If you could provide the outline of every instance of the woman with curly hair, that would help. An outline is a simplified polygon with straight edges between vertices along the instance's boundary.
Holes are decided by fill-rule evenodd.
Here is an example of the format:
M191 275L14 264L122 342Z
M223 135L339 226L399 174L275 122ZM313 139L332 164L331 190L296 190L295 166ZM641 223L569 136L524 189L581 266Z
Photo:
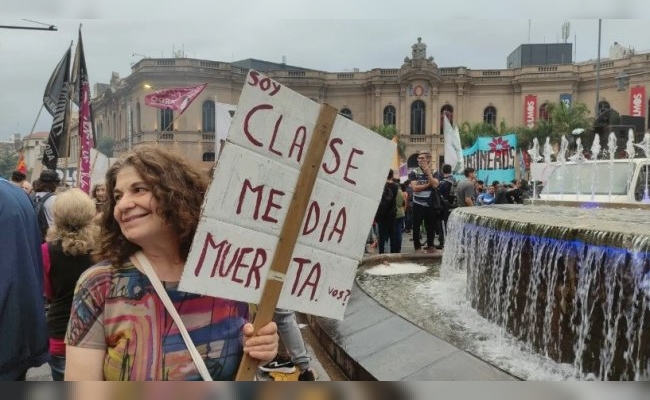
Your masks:
M239 302L178 291L178 285L199 219L207 184L206 179L180 156L156 147L142 146L135 149L109 168L106 176L107 200L100 225L101 230L95 255L102 262L88 270L79 280L74 299L66 340L68 350L66 380L197 380L202 379L229 380L234 378L244 352L261 361L271 361L277 353L278 342L277 327L271 322L253 335L253 326L248 321L248 304ZM183 328L187 329L193 345L184 343ZM172 316L178 312L181 322L178 326ZM170 309L162 303L167 297L171 300Z
M57 195L53 208L53 225L48 230L45 242L41 248L43 254L45 295L50 304L47 314L47 322L50 340L50 364L53 380L60 381L64 378L66 348L64 339L69 319L75 285L80 275L92 265L91 253L94 247L96 234L99 228L92 222L95 215L95 205L88 195L78 189L69 189Z

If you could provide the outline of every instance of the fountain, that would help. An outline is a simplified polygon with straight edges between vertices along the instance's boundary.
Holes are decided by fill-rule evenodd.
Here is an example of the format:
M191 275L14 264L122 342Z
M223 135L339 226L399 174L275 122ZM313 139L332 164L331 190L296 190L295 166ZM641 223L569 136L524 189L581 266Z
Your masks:
M617 138L615 132L610 132L608 139L609 168L609 190L608 192L609 198L610 203L612 198L613 176L614 169L613 164L615 158L617 147Z
M550 137L546 137L545 143L543 147L543 153L544 163L549 164L552 162L551 156L553 155L553 149L551 144L550 143Z
M581 185L580 184L580 176L581 176L579 168L581 163L584 161L583 147L581 142L581 138L576 138L576 153L569 157L569 160L577 164L575 177L576 183L576 199L580 199L579 198L581 194L580 189Z
M650 158L650 133L646 132L643 139L641 143L634 145L643 150L646 159ZM642 201L645 203L650 203L650 198L648 180L649 178L646 170L645 177L645 182Z
M591 149L591 159L593 167L592 170L591 198L592 203L595 199L595 193L597 181L597 164L595 161L597 160L601 150L600 137L597 132L594 136Z
M466 277L466 295L468 303L483 317L501 326L510 334L522 341L530 349L559 363L572 365L574 379L623 380L650 380L650 236L646 227L650 224L650 213L619 209L585 209L569 207L496 205L488 207L458 208L449 218L445 250L441 268L441 276L457 274L460 270Z
M531 163L536 163L542 160L542 156L540 155L539 142L537 138L533 138L533 143L532 148L528 149L527 152L528 153L530 157ZM533 202L535 198L536 200L537 194L537 186L536 182L533 182Z
M563 135L561 139L560 149L557 156L557 159L560 164L560 168L558 174L558 180L560 183L560 200L563 200L564 183L564 179L566 170L566 153L568 149L568 139Z

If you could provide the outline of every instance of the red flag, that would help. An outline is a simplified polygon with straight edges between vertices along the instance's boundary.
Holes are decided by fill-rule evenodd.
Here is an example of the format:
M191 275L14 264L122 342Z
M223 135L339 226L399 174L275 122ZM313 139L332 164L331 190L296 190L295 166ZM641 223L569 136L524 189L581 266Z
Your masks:
M25 153L21 152L19 158L17 165L15 169L15 170L20 172L26 175L27 173L27 168L25 163L24 154Z
M171 109L179 112L180 116L196 97L204 90L208 83L200 85L186 88L181 88L163 89L155 91L145 96L145 104L149 106L164 109Z
M80 144L79 170L80 178L80 189L89 195L91 190L90 183L91 168L90 155L90 149L94 148L93 133L93 127L90 106L90 88L84 53L81 31L79 29L79 35L72 74L73 88L74 98L78 99L79 111L79 121L78 128Z

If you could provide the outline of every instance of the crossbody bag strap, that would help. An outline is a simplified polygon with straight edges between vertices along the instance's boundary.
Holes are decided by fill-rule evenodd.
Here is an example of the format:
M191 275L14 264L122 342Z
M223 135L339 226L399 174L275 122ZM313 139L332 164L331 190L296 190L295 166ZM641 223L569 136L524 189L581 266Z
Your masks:
M205 362L197 350L189 334L176 309L170 299L160 280L157 276L150 263L142 251L138 251L134 256L142 268L145 274L149 279L168 312L177 326L194 362L200 374L204 381L212 381L212 377L209 373Z

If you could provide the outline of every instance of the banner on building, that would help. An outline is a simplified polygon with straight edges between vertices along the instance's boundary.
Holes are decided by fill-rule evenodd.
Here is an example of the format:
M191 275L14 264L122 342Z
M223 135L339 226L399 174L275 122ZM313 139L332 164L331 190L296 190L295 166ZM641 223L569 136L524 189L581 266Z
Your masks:
M524 101L524 124L530 128L532 128L537 120L537 96L533 95L526 95Z
M629 115L637 117L645 117L645 111L646 93L645 86L635 86L630 88L630 98Z
M567 93L563 93L565 94L560 94L560 103L566 107L566 108L570 108L572 103L572 95Z
M475 143L469 148L463 150L463 155L465 168L471 167L476 170L477 179L482 180L487 184L496 180L500 182L515 180L517 138L515 134L510 134L499 137L479 137Z

